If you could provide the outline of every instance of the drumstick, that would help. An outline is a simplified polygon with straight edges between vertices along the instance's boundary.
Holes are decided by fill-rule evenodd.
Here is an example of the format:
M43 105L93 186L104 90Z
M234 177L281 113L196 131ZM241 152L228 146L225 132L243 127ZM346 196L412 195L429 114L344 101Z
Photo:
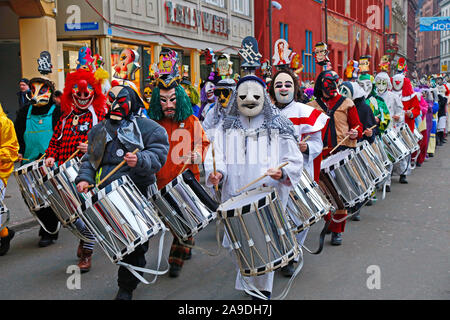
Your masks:
M214 143L212 140L211 144L212 150L213 164L214 174L216 177L217 172L216 167L215 154ZM219 190L218 185L215 185L215 189L217 193Z
M337 149L345 142L350 138L350 135L349 135L345 137L346 138L342 140L330 153L331 154ZM359 125L355 128L354 129L356 130L361 126Z
M236 193L240 193L241 192L252 185L260 181L266 177L268 176L267 173L265 174L259 178L253 181L247 185L240 189L236 191ZM279 170L283 168L289 164L289 162L287 162L277 168L277 170Z
M71 155L68 159L68 160L65 161L64 164L68 162L74 158L76 157L76 156L80 151L80 149L79 149ZM86 144L89 142L87 141L84 143Z
M178 175L181 175L184 171L186 168L188 164L189 163L185 162L184 165L180 171Z
M38 161L42 160L46 155L46 153L44 153L41 158L38 159Z
M114 174L124 165L125 165L126 161L127 160L124 160L115 168L98 183L97 186L99 186L101 185L107 180ZM138 148L131 154L135 155L139 150ZM89 185L88 188L92 188L95 186L93 185Z

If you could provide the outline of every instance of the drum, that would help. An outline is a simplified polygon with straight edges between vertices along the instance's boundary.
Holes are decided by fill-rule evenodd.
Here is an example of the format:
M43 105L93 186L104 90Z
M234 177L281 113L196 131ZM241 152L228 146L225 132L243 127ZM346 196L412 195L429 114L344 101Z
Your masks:
M272 188L260 187L260 188L248 191L239 196L232 198L224 203L217 209L217 213L223 220L227 236L232 248L236 254L238 263L242 276L256 276L265 274L273 271L285 266L299 254L299 248L290 224L283 210L280 199L276 190Z
M385 150L392 163L395 164L399 162L404 159L410 155L410 151L403 141L400 137L396 130L396 129L391 128L386 130L382 136L383 142L384 142Z
M342 198L345 208L351 208L367 200L375 189L375 187L367 173L363 168L360 162L357 158L354 151L347 149L329 157L322 162L321 170L328 176L338 194Z
M46 167L44 160L39 161L35 161L26 165L21 167L13 172L18 183L21 193L27 205L32 213L40 210L41 209L49 207L50 205L47 195L39 186L40 182L52 169Z
M324 217L333 207L322 190L319 186L310 176L306 170L304 170L299 183L293 189L290 193L288 204L286 209L289 215L294 221L295 226L293 230L295 234L298 233L313 225Z
M423 135L419 132L417 128L415 128L414 132L414 136L417 143L418 143L423 139Z
M383 163L380 159L377 154L372 147L367 141L363 141L358 144L355 152L356 156L360 163L362 167L369 175L374 185L377 186L383 182L390 175Z
M111 261L118 264L127 254L133 253L137 246L143 244L164 229L163 223L159 218L156 211L153 206L141 193L131 179L126 175L100 190L92 190L83 204L77 208L78 214L89 229L94 234L97 241Z
M399 126L398 131L399 135L405 144L408 148L411 154L412 153L419 151L420 149L417 139L411 131L408 125L404 124L403 124Z
M4 229L7 225L9 221L10 217L10 213L8 209L5 204L1 201L0 202L0 231Z
M76 187L75 180L78 174L79 168L79 160L73 159L50 172L40 181L40 188L47 196L51 207L56 216L60 221L63 227L67 228L77 237L85 241L90 241L81 234L73 223L79 218L77 208L82 205L86 199L86 195L78 193Z
M386 168L392 165L392 163L387 154L385 149L383 140L379 137L376 137L374 143L372 143L372 147L374 151L378 156L378 157Z
M196 179L192 171L187 170L151 197L151 201L157 209L162 218L179 239L184 242L197 234L216 218L216 212L218 205L209 195L208 193Z

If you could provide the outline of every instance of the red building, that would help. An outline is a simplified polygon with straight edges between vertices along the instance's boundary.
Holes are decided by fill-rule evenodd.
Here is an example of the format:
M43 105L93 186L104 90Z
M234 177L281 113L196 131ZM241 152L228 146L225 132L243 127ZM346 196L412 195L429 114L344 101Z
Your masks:
M328 0L328 9L323 3L323 10L327 12L328 36L328 44L330 52L330 59L334 69L342 78L349 60L359 60L360 56L367 55L371 55L371 74L375 71L384 53L384 34L390 32L392 23L392 0Z
M320 68L316 65L312 54L315 43L323 40L323 24L322 1L312 0L281 0L277 1L283 6L280 10L273 8L272 12L272 38L273 43L269 45L269 27L268 10L269 1L265 0L259 0L254 2L255 10L255 38L258 40L259 48L264 60L270 58L270 48L280 38L287 40L291 48L302 56L302 61L304 68L302 75L302 81L315 79L320 72Z

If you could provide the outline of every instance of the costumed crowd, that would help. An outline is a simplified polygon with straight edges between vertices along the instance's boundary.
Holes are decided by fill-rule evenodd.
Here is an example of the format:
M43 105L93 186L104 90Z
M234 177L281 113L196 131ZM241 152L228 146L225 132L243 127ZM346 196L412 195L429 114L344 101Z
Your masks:
M274 272L278 270L291 280L278 298L284 298L303 265L303 248L312 254L321 254L325 235L331 234L331 245L342 245L347 221L361 221L361 209L374 205L393 190L391 180L398 175L400 184L408 184L408 176L428 159L435 156L447 140L449 89L443 74L418 79L410 76L405 61L401 58L393 68L387 55L382 58L374 75L370 74L370 55L349 61L343 80L333 69L325 42L317 43L314 50L315 61L323 70L314 82L302 82L300 58L283 39L276 41L273 60L262 63L257 41L247 36L240 51L241 69L236 75L229 54L216 55L208 48L204 53L211 71L198 88L189 80L189 66L180 66L177 52L164 48L142 93L133 82L140 68L138 51L126 49L122 52L111 83L102 58L85 47L80 50L77 70L67 74L63 92L55 91L54 84L45 76L52 72L50 55L44 51L38 61L42 77L20 80L19 109L14 124L7 118L0 104L0 179L1 196L0 257L8 252L15 232L7 226L10 213L3 202L9 176L15 175L25 202L40 225L38 246L46 247L57 241L60 228L67 228L75 235L80 272L90 272L94 248L98 245L118 267L118 300L130 300L139 282L148 283L143 274L179 276L185 262L193 257L192 250L208 251L197 246L193 238L215 219L218 236L223 229L222 245L235 253L236 289L244 291L254 299L273 299ZM318 251L312 252L303 246L310 227L321 220L325 222ZM167 230L174 236L165 271L161 265L163 238ZM158 256L157 270L146 269L146 253ZM161 237L158 250L149 239Z

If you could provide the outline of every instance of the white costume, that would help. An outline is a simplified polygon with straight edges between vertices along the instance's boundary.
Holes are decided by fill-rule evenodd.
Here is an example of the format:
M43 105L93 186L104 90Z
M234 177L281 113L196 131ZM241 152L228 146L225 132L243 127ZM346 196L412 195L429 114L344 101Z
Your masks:
M265 91L261 82L254 80L255 76L247 76L242 78L237 89L238 94L232 97L230 104L230 112L217 129L215 139L215 158L217 171L223 174L222 184L222 203L238 195L236 191L266 173L269 168L276 168L283 163L288 162L287 166L282 169L283 175L281 180L277 180L267 177L242 192L265 185L276 189L285 209L292 186L299 183L303 167L303 158L299 149L292 125L272 104L268 95ZM273 278L274 273L272 272L261 276L245 278L245 282L251 284L260 291L272 292ZM213 172L213 160L211 147L207 154L205 162L205 174L208 178ZM236 290L245 290L241 276L239 271L236 281ZM228 237L224 236L224 246L228 246ZM207 179L207 186L212 187L212 183Z

